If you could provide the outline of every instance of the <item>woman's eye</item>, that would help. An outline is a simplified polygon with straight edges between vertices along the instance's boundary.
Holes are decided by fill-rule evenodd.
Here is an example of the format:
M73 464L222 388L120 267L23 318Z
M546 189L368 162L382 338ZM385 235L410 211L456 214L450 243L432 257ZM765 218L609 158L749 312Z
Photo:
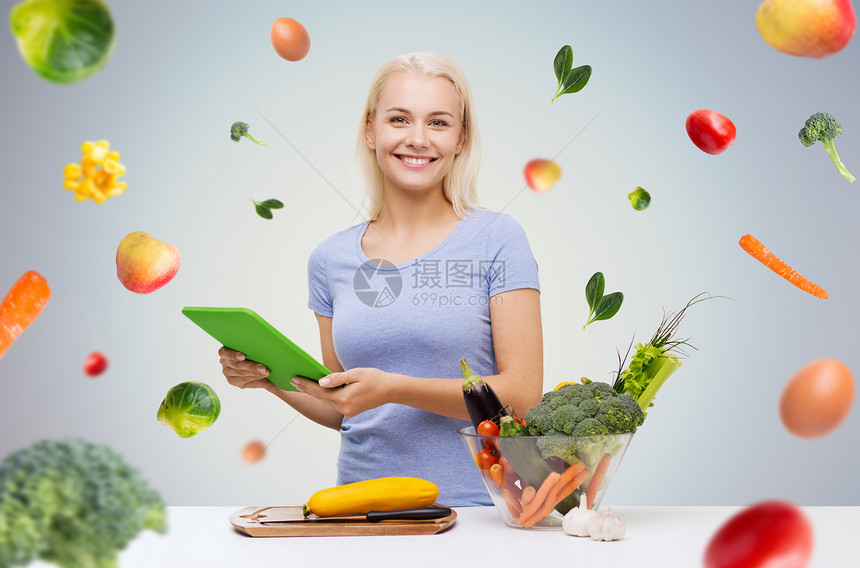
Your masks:
M390 123L402 124L406 122L405 118L403 117L394 117L390 119Z
M434 120L430 123L434 126L439 127L443 127L448 125L445 121L441 120Z

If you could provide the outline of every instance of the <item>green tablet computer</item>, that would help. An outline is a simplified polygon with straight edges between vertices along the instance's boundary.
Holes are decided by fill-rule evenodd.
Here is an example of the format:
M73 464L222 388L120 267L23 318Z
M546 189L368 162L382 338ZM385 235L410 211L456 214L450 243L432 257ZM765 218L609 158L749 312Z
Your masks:
M331 372L252 310L245 308L217 307L184 307L181 312L225 347L244 353L247 359L266 365L270 371L268 379L281 389L295 391L290 382L294 376L301 376L317 381Z

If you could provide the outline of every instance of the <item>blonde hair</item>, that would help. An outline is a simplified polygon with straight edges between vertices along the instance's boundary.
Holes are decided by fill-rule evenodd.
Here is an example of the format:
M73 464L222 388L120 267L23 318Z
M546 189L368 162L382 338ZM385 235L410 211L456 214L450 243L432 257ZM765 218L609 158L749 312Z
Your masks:
M441 55L430 52L418 52L400 56L384 64L373 77L362 116L356 146L356 157L365 182L368 201L368 220L375 220L382 211L384 203L384 176L377 160L375 151L368 148L365 134L367 124L374 120L381 93L387 79L393 74L401 72L414 72L429 76L443 77L451 81L457 92L461 122L465 138L462 150L454 158L451 170L443 179L443 194L452 205L458 217L466 215L468 209L480 209L477 192L477 180L480 161L480 140L471 91L465 75L453 61Z

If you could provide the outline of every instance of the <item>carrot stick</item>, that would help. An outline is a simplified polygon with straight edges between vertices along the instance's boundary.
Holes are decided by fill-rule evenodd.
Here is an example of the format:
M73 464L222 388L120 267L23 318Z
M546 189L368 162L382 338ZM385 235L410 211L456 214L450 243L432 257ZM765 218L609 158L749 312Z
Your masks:
M556 505L579 487L588 476L588 472L584 470L584 465L580 462L570 467L564 472L551 490L547 498L535 514L524 522L523 526L527 528L533 525L540 520L551 514Z
M521 498L522 493L522 489L516 485L516 481L518 481L519 477L506 458L502 456L499 461L503 469L504 477L504 488L511 490L516 498Z
M509 511L513 518L518 518L522 513L522 508L519 502L516 498L513 493L506 489L502 489L500 492L500 495L504 500Z
M596 468L586 491L587 508L591 508L601 484L610 464L612 455L606 453L601 459Z
M8 292L0 304L0 359L17 338L36 318L40 313L50 297L50 289L46 281L38 272L31 270L21 276Z
M826 299L830 296L827 291L816 285L801 275L767 249L760 241L748 233L742 237L739 242L742 249L758 260L768 268L802 290L822 299Z
M536 493L534 499L532 499L528 505L524 506L523 514L516 520L517 524L522 524L537 511L545 500L553 486L561 476L556 472L551 472L545 479Z
M490 478L497 486L500 490L503 488L504 480L504 474L502 466L497 463L492 465L488 472Z
M522 506L525 507L532 502L534 498L536 493L536 489L532 486L527 486L523 491L522 497L521 502L522 500Z

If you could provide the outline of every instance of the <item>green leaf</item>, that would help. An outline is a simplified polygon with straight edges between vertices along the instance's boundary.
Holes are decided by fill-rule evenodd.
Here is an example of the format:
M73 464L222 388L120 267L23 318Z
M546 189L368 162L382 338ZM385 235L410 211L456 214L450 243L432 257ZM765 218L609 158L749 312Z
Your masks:
M565 79L560 95L578 92L585 87L589 80L592 72L592 69L590 65L585 65L572 69Z
M261 204L256 204L255 207L258 215L266 219L272 219L273 215L270 209L266 207Z
M603 297L595 310L594 321L598 321L610 319L612 317L619 311L623 301L623 294L620 292L615 292Z
M558 80L558 89L561 89L565 79L570 72L573 61L573 56L572 47L569 45L565 45L558 52L554 60L554 68L555 74Z
M585 291L587 301L590 309L589 318L593 315L603 295L605 283L604 275L600 272L596 272L590 279L587 284Z
M280 201L276 199L267 199L259 204L263 206L272 209L280 209L284 207L284 204Z

